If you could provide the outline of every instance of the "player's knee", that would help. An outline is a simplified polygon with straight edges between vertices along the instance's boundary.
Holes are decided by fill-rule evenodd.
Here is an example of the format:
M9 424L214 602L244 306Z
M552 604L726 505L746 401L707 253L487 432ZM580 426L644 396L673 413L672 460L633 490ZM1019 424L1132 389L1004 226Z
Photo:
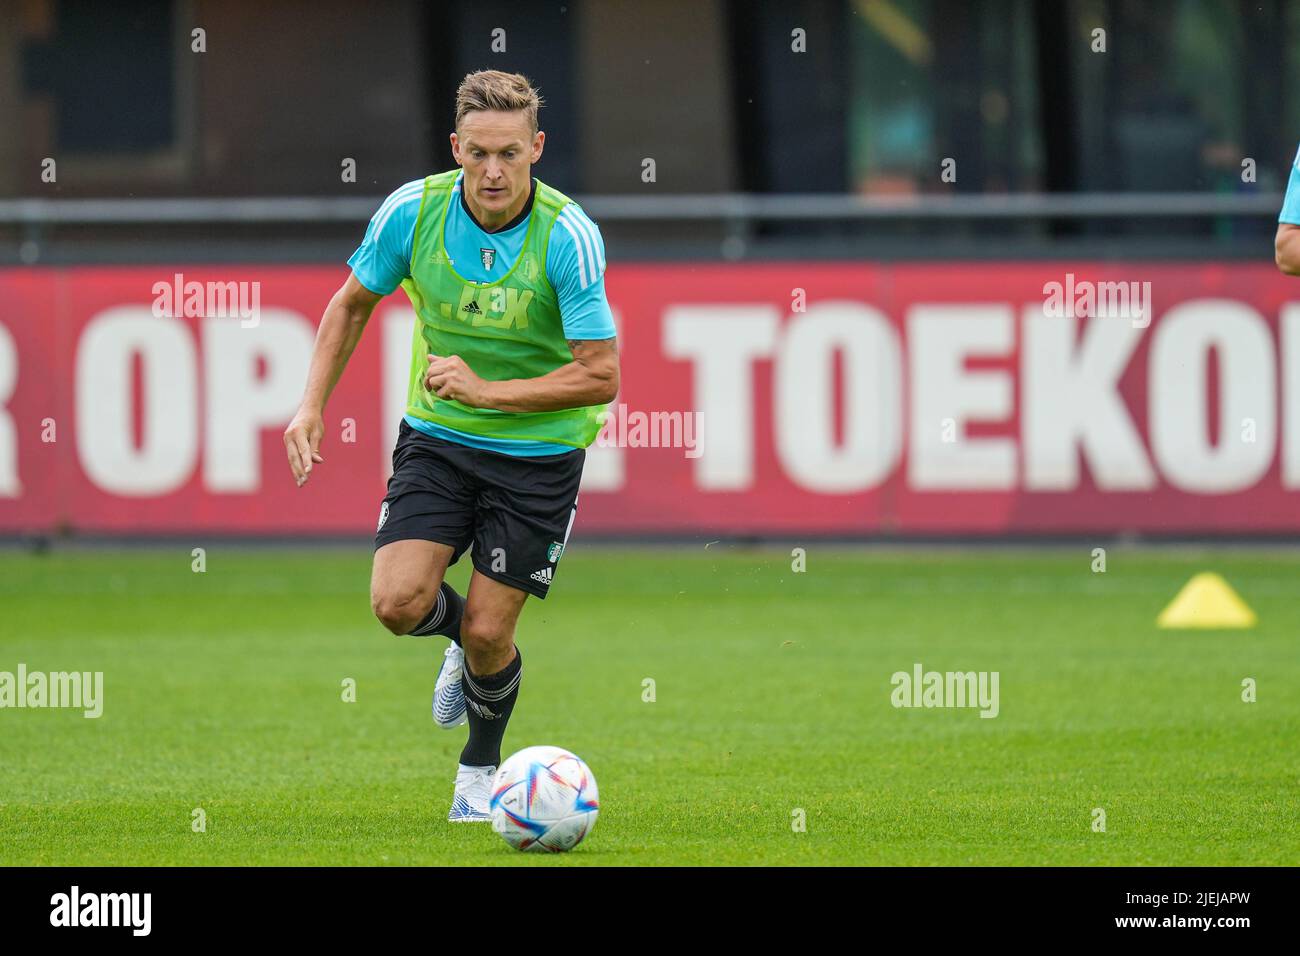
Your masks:
M372 610L377 619L394 635L405 635L415 628L428 612L431 601L421 590L378 590L371 593Z
M513 636L507 623L498 616L467 607L461 622L461 642L468 650L488 652L505 648L511 641Z

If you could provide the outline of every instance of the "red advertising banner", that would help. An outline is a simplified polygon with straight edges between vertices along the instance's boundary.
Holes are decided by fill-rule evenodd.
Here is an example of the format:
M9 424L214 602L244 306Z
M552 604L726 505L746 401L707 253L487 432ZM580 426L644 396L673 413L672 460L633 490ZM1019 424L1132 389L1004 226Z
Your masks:
M612 265L605 282L620 328L623 386L601 437L589 451L577 524L582 533L973 534L1103 532L1274 533L1300 530L1300 286L1266 264L1072 263L792 264ZM339 267L179 266L0 270L0 534L73 530L116 533L365 533L375 526L403 402L414 313L401 292L380 303L328 406L322 463L301 490L293 482L279 437L299 402L318 317L347 272Z

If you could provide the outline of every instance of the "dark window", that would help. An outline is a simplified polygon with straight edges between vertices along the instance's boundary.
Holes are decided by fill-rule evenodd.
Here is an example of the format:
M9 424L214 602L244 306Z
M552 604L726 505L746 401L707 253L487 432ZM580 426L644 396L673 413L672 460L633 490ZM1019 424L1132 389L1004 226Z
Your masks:
M175 137L174 102L174 14L170 0L128 0L107 4L93 0L55 0L52 36L46 41L27 44L24 58L26 87L31 94L51 97L54 112L55 148L80 153L148 152L171 147Z

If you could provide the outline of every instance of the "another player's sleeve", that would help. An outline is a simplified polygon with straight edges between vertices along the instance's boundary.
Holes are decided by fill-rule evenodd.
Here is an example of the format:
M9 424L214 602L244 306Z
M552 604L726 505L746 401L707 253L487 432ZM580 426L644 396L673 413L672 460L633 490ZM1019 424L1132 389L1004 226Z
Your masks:
M416 221L423 193L424 180L418 180L402 186L390 195L371 219L362 243L347 262L360 283L372 292L381 295L391 294L410 273L410 262Z
M1282 223L1300 224L1300 152L1298 152L1290 170L1288 184L1283 205L1278 221Z
M547 276L558 297L565 337L570 340L601 340L615 337L616 329L604 289L605 253L603 240L597 227L576 204L570 203L563 207L552 230L547 255Z

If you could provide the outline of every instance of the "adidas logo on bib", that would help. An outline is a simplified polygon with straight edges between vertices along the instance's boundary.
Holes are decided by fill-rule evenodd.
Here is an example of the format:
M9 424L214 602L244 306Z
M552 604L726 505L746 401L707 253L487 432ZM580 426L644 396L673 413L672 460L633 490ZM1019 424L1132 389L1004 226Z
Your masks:
M531 579L535 580L548 585L552 583L553 571L550 567L536 571L530 575Z

